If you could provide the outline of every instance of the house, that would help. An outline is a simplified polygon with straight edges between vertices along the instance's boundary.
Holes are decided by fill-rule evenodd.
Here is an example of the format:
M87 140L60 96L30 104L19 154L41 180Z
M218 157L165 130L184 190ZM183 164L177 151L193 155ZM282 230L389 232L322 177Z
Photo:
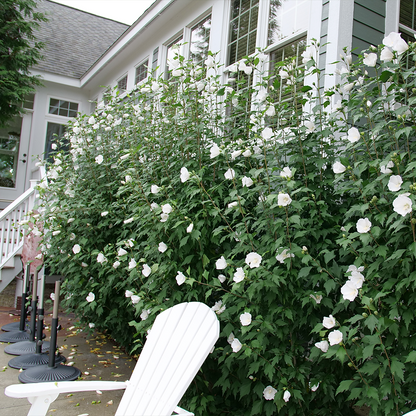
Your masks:
M181 52L185 57L203 62L208 51L218 52L217 60L223 65L222 80L227 81L227 67L260 48L269 56L270 65L289 56L299 57L306 46L315 38L320 44L319 65L325 74L333 73L344 47L356 55L371 44L376 45L382 42L384 36L392 31L400 31L406 41L416 34L416 6L414 0L156 0L133 25L129 26L46 0L38 0L38 9L48 15L49 21L42 25L37 37L46 43L45 59L32 70L43 78L45 84L25 101L26 114L8 129L0 132L0 153L7 164L0 165L0 209L5 207L30 187L30 180L39 178L37 159L50 150L54 134L62 135L66 123L78 113L91 113L98 103L102 102L107 91L117 91L121 95L146 79L149 73L168 76L168 61L173 45L181 44ZM325 88L332 86L340 80L333 76L325 76L323 82Z

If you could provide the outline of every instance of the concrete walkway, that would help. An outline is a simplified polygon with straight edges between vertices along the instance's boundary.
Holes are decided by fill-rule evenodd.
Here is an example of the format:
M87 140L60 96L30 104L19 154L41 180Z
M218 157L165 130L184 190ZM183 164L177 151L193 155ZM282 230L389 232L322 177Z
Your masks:
M71 363L82 372L82 380L99 380L124 381L129 379L136 362L123 352L114 342L104 335L95 333L90 335L85 332L77 332L75 319L60 313L59 321L63 328L58 332L58 346L67 359L67 363ZM60 395L56 401L51 404L47 415L76 416L107 416L114 415L122 395L123 391L94 392L75 393L71 395ZM15 399L7 397L4 393L4 389L9 385L19 383L18 376L19 370L8 367L8 362L14 357L3 352L8 344L0 343L0 364L1 416L22 416L28 413L31 404L25 399ZM11 315L12 309L0 307L0 327L8 323L17 321L20 317ZM48 329L52 318L48 314L45 318L45 324ZM50 330L45 330L46 340L50 338Z

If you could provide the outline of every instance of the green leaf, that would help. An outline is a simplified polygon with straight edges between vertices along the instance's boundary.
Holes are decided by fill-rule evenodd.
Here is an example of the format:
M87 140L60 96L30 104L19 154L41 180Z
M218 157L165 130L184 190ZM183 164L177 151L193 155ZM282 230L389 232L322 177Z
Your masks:
M374 330L375 329L379 322L377 317L374 315L372 314L368 316L368 319L367 317L364 323L370 330L372 334Z
M391 360L391 370L393 375L398 378L403 382L404 380L404 371L405 365L393 357Z
M350 387L355 380L345 380L341 382L336 391L336 395L342 392L346 391L350 389Z

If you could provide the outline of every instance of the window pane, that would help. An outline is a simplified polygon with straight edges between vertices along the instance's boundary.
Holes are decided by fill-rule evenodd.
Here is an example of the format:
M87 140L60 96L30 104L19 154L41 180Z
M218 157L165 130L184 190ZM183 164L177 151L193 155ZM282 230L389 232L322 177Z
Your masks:
M48 122L47 127L46 137L45 144L45 159L52 163L52 144L55 143L58 147L56 151L64 150L64 151L68 150L68 143L62 143L62 140L67 127L66 125Z
M180 55L181 53L181 45L179 45L182 41L183 40L182 36L178 38L168 46L167 52L166 67L165 69L166 79L170 79L171 75L169 71L172 67L172 64L175 65L175 61L177 61L177 59L173 59L178 55L178 50Z
M138 67L136 69L136 75L135 82L136 84L146 79L147 75L147 71L148 61L145 62Z
M60 100L59 103L59 107L62 109L68 109L69 107L69 103L68 101L64 101Z
M61 116L63 116L67 117L68 115L68 109L61 108L60 107L59 112L58 114Z
M310 10L312 1L308 0L270 0L269 28L268 29L268 45L273 44L295 33L307 30L309 21Z
M122 79L118 81L117 86L119 91L122 92L126 91L127 87L127 76L126 76L122 78Z
M75 103L64 100L60 100L51 98L50 101L49 110L49 114L52 114L67 117L76 117L78 109L78 103Z
M18 166L19 147L21 128L21 117L16 117L11 120L11 124L6 127L0 129L0 187L14 188L16 184L16 177Z
M159 47L158 47L153 51L152 66L152 70L155 70L157 66L158 62L158 57Z
M191 58L196 65L200 64L204 62L208 55L209 43L211 27L211 16L209 16L201 22L192 29L191 34L191 42L190 46Z
M416 12L416 7L415 0L401 0L400 3L400 14L399 23L400 23L410 28L415 30Z
M232 8L231 13L232 18L230 22L229 29L230 32L228 49L229 53L228 60L228 66L245 56L254 52L255 51L258 17L258 1L254 0L243 0L239 1L235 0L231 5Z
M69 108L71 109L69 110L74 110L76 113L78 110L78 104L76 103L72 103L71 101Z

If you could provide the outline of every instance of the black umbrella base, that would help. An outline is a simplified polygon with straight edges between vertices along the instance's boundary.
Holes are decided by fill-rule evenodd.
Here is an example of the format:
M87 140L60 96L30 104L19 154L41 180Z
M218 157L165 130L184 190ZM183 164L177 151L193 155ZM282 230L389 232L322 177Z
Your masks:
M79 369L61 364L50 367L46 365L29 368L20 373L18 377L19 381L23 383L31 383L50 382L69 381L73 381L79 378L82 372Z
M19 355L32 354L36 353L36 341L21 341L23 342L18 342L7 346L5 347L4 352L11 355ZM47 340L42 343L42 353L47 353L49 350L50 344Z
M23 331L18 330L18 331L9 332L1 333L0 336L0 342L10 343L14 343L29 340L30 336L29 332Z
M25 370L32 367L49 364L49 353L42 353L40 354L36 353L34 354L27 354L18 356L14 358L9 361L8 366L12 368ZM55 356L55 363L58 364L64 363L67 359L63 356L59 354Z
M1 329L2 331L9 332L19 331L20 329L20 322L15 322L4 325ZM26 331L30 329L30 322L28 321L26 321L25 325L25 329Z

